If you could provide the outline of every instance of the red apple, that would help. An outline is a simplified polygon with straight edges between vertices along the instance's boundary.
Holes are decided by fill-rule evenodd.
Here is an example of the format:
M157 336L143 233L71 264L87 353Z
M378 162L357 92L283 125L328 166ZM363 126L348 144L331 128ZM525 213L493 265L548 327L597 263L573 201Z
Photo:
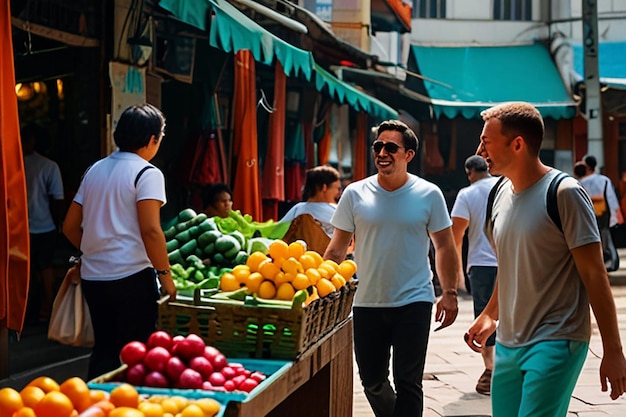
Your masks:
M200 373L192 369L189 368L182 372L180 376L177 384L180 388L187 389L201 389L204 381Z
M127 369L126 374L126 378L125 376L126 381L132 385L139 386L143 385L144 378L148 372L146 366L142 363L137 363Z
M219 387L223 386L226 381L226 379L222 373L218 372L213 372L209 377L208 381L215 387Z
M205 380L212 374L214 370L212 364L208 359L203 356L199 356L192 358L189 362L189 367L199 372Z
M205 344L201 337L195 334L189 334L185 339L181 341L176 344L176 355L180 356L183 360L189 360L197 356L202 356L204 353L206 345Z
M235 390L237 388L235 384L232 380L226 380L223 386L226 390L227 392L231 392Z
M151 371L155 371L162 372L164 371L168 362L171 357L170 351L162 347L158 346L149 350L146 354L144 359L144 363Z
M227 360L226 356L220 353L221 354L216 355L211 362L215 370L220 370L227 366Z
M147 353L147 348L145 344L141 342L137 341L132 341L123 346L120 353L120 358L123 363L129 366L134 365L143 361Z
M250 378L246 378L238 387L238 389L245 392L250 392L255 388L258 386L259 382L254 379Z
M228 366L227 366L223 368L219 371L223 374L227 381L233 378L238 375L237 374L236 371L232 368Z
M159 388L166 388L170 387L170 382L165 375L160 372L156 371L152 371L145 376L144 381L145 386Z
M182 373L187 367L181 359L176 356L172 356L167 362L165 370L165 374L173 381L177 381Z
M171 336L166 331L160 330L152 333L149 337L147 341L147 345L148 349L159 346L164 348L169 351L173 345L173 341Z

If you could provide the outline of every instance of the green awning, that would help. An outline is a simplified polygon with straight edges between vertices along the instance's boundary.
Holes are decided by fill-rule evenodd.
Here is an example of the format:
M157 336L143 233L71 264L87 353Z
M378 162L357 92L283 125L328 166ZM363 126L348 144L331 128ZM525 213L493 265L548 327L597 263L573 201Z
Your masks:
M315 83L317 91L322 92L326 90L331 97L342 104L348 104L356 109L377 117L381 119L397 119L398 115L397 111L380 101L362 92L353 86L345 82L340 80L317 64L318 63L314 63L315 75Z
M312 72L315 71L315 89L320 92L326 91L334 100L341 104L348 104L357 110L363 111L381 119L398 118L397 112L385 104L332 75L316 63L310 51L303 50L291 45L268 31L224 0L161 0L159 5L170 12L180 20L202 30L206 30L206 16L211 7L217 16L211 21L209 37L211 46L229 53L235 53L240 50L250 50L257 61L271 66L274 57L281 63L287 76L296 76L302 73L307 81L311 81Z
M536 106L544 117L570 119L576 115L576 105L567 92L559 73L546 48L538 43L530 45L446 47L442 46L412 46L409 62L409 70L417 73L417 77L407 77L406 86L420 94L427 96L437 117L444 115L451 118L461 115L466 118L479 118L481 111L499 103L511 101L526 101Z
M302 73L306 79L310 81L313 62L313 58L311 53L295 47L274 35L259 25L225 0L161 0L159 5L170 12L179 19L202 30L206 30L206 17L210 7L216 14L210 26L209 40L211 46L229 53L235 53L241 50L250 50L256 61L270 66L275 58L280 62L287 76L297 76Z
M600 82L611 87L621 89L626 89L626 42L621 41L617 42L600 42L598 49L598 60L600 76ZM574 57L574 67L575 71L582 79L584 75L584 51L581 44L573 45Z

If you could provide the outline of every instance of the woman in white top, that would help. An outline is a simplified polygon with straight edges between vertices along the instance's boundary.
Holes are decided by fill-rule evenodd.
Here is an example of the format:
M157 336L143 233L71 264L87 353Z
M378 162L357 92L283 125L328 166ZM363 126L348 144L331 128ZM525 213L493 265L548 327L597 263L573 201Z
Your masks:
M331 166L322 165L307 170L305 183L303 191L302 200L291 208L280 221L282 222L291 221L301 214L309 214L320 223L326 234L331 238L334 229L330 222L331 218L335 211L336 205L341 193L340 173Z

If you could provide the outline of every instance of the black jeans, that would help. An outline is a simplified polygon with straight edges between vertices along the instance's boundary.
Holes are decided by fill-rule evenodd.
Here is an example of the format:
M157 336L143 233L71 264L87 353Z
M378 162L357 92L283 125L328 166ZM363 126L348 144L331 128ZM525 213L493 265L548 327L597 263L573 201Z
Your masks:
M151 333L155 331L158 317L157 303L158 295L155 269L147 268L128 277L112 281L95 281L81 280L82 287L89 309L94 331L95 341L89 364L88 376L89 380L116 369L121 365L119 357L121 349L126 343L135 340L146 342Z
M353 314L355 354L361 380L365 394L374 412L377 417L418 417L423 415L423 388L422 381L431 321L432 303L424 302L417 302L408 305L394 308L376 308L354 307ZM391 386L389 378L389 366L391 351L393 348L393 375L395 390Z

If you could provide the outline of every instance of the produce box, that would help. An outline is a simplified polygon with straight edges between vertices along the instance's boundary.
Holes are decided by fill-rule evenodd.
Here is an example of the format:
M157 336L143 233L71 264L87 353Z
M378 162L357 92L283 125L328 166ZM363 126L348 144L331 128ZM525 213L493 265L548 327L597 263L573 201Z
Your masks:
M207 398L211 398L222 404L221 411L216 416L221 417L224 412L226 404L230 401L242 402L264 389L285 373L292 366L292 362L275 360L263 360L243 358L228 358L229 362L234 362L241 363L247 369L252 369L263 373L268 377L249 393L238 391L229 392L193 389L157 388L137 386L135 387L141 396L181 396L190 399ZM109 392L119 385L119 376L126 370L127 366L123 364L120 368L95 378L87 383L89 388L103 390Z
M158 327L172 334L185 334L194 333L202 337L206 343L216 347L228 357L279 359L295 360L350 314L356 286L356 279L351 281L340 290L318 299L306 306L289 309L265 306L247 306L243 303L214 301L210 298L195 298L192 303L168 302L166 298L159 301L159 310Z

